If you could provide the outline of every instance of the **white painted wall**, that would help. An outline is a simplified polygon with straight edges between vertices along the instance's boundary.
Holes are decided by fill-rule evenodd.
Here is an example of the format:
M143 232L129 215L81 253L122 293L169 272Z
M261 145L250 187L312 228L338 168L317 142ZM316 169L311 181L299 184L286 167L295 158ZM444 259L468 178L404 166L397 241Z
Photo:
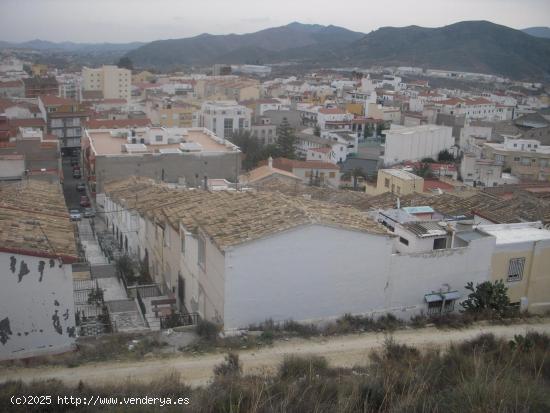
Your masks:
M271 319L281 321L289 319L304 320L338 317L346 313L365 313L385 307L384 288L389 270L389 258L391 254L391 241L389 237L316 225L300 227L266 238L238 246L226 252L224 327L228 330Z
M70 265L59 266L59 260L52 260L50 266L50 259L23 255L0 252L0 273L2 277L2 285L0 289L0 359L18 358L57 353L72 349L75 341L75 326L72 269ZM9 321L9 332L7 327Z

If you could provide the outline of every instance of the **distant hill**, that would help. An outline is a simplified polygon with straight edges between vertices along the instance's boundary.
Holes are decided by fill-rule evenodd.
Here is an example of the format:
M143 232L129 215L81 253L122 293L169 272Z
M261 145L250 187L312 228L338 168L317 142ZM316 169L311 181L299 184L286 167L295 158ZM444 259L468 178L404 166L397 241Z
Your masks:
M414 26L399 28L385 27L370 33L363 38L349 45L347 49L341 51L341 58L360 64L406 65L444 69L498 74L515 78L546 77L550 75L550 40L534 37L515 29L485 21L466 21L438 28L425 28Z
M215 63L274 63L288 61L330 66L403 65L497 74L519 79L530 78L541 78L550 76L550 40L532 36L518 30L485 21L466 21L438 28L425 28L417 26L401 27L384 27L365 35L339 27L295 23L244 35L216 35L204 34L190 38L154 41L131 51L127 54L137 66L169 67L175 65L209 65Z
M155 41L127 53L135 64L145 66L188 65L201 65L217 63L254 63L278 61L286 58L285 51L310 47L314 48L323 47L327 49L337 49L363 37L363 33L354 32L341 27L304 24L295 23L284 26L271 28L252 33L239 35L235 34L219 35L202 34L191 38L164 40Z
M531 28L526 28L522 30L523 32L532 36L543 38L550 38L550 27L529 27Z
M53 42L37 39L19 43L0 41L0 49L7 48L30 49L44 51L57 51L75 53L88 53L127 52L146 44L141 42L121 43L85 43L63 42Z

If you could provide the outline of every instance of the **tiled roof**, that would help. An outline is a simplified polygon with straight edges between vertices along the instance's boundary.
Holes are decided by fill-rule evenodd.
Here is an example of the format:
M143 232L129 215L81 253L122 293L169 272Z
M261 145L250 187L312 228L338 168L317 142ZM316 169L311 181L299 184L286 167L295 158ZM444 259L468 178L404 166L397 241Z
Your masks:
M105 193L118 203L156 220L165 221L177 229L180 222L187 230L195 232L199 229L207 234L223 251L231 246L257 239L302 225L317 223L381 235L390 235L384 228L356 209L349 207L321 202L270 192L212 191L175 189L147 180L133 177L129 179L107 183Z
M278 175L289 178L299 180L301 179L292 173L286 170L275 168L276 167L271 168L267 165L263 165L256 168L243 175L242 176L241 180L246 182L252 184L265 178L274 175Z
M30 180L0 184L0 251L50 258L58 258L66 262L73 262L78 260L78 255L76 250L73 225L70 220L61 188L58 184Z
M62 98L57 96L51 95L40 95L39 98L45 106L51 106L72 105L76 105L75 101L71 99Z

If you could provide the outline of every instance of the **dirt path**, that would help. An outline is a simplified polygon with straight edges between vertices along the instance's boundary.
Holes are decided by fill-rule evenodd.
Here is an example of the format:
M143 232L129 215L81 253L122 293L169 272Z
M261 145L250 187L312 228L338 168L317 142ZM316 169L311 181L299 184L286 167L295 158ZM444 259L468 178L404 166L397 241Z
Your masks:
M174 371L179 373L183 381L191 385L207 384L212 375L213 367L223 360L224 355L216 353L196 356L188 355L165 359L155 359L136 362L104 362L84 365L75 368L57 367L13 368L0 370L0 382L12 379L20 379L26 382L38 379L56 378L70 385L76 385L80 380L89 384L102 384L130 379L149 382L154 379L161 378ZM293 354L300 355L313 354L326 357L333 366L349 367L368 363L369 351L380 348L386 336L382 333L364 333L364 334L325 338L300 339L278 342L271 347L254 350L240 350L239 354L245 373L270 373L276 368L285 355ZM511 338L516 334L523 334L527 331L536 331L550 334L550 319L539 323L529 323L506 326L497 325L487 326L477 326L460 330L439 330L434 328L414 329L396 331L393 336L396 341L423 348L430 347L444 347L451 343L470 339L481 333L492 333L500 337Z

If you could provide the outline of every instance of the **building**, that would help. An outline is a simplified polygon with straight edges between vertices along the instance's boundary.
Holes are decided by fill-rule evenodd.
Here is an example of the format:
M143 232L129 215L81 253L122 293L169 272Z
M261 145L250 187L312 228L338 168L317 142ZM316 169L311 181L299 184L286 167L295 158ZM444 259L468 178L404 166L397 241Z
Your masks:
M516 139L512 137L506 137L503 143L484 143L482 149L482 153L483 157L503 165L503 167L510 168L513 175L521 179L532 180L546 180L550 179L550 146L544 146L540 145L540 141L531 139Z
M199 79L196 84L195 89L196 97L201 99L218 100L233 100L237 101L256 100L260 98L260 89L259 82L256 80L241 78L234 76L214 76L203 79Z
M496 238L496 245L491 264L491 273L493 281L499 280L503 281L508 289L510 301L517 304L523 310L527 310L533 313L542 314L547 313L550 307L550 231L542 228L541 223L514 223L516 224L482 225L478 227L478 231L488 234Z
M452 128L444 126L433 125L429 124L412 127L400 127L394 124L389 130L383 131L386 137L384 147L384 152L381 156L381 160L384 166L388 166L407 161L418 161L424 158L428 157L436 159L439 153L444 150L449 150L453 147L455 142L452 133Z
M463 181L466 185L475 186L486 186L490 187L499 185L504 183L502 176L502 162L489 159L481 159L472 154L465 153L462 159L460 167L460 173Z
M0 292L0 360L30 357L63 352L74 349L76 335L73 290L72 263L78 261L73 225L70 221L62 191L58 183L52 184L31 179L10 183L0 183L0 263L3 277Z
M324 186L328 186L334 188L339 188L341 181L341 177L340 168L333 163L318 161L304 161L292 159L280 158L275 158L272 165L276 168L287 171L300 178L302 183L307 185ZM268 161L264 161L259 163L262 165Z
M128 249L147 263L156 281L166 283L168 288L177 293L179 304L187 311L197 313L201 318L222 324L226 332L271 320L277 323L287 320L310 322L333 319L348 313L374 316L390 312L404 319L420 313L443 313L459 309L457 304L469 294L464 287L469 282L478 283L490 279L490 266L496 238L488 235L474 237L458 246L451 243L442 248L439 242L419 243L414 252L400 252L395 248L400 238L355 208L262 191L209 191L176 189L140 179L130 179L107 184L105 194L105 212L109 219L109 228L128 237Z
M251 119L252 111L248 108L239 104L235 101L209 101L203 103L195 123L199 127L203 127L211 131L222 139L230 138L236 132L241 131L250 130L251 124Z
M11 81L0 81L0 97L13 98L20 98L25 97L25 85L22 80L15 80Z
M317 124L321 130L332 129L351 129L351 123L353 119L353 115L352 114L338 108L320 108L318 111L317 120Z
M131 91L132 75L130 70L111 65L105 65L99 68L92 68L84 67L82 70L82 91L101 91L104 99L123 99L130 102L131 96Z
M375 187L370 185L366 185L366 192L372 195L377 195L389 192L398 196L408 195L419 192L423 192L424 188L424 179L410 172L400 169L378 169L377 182Z
M44 139L43 132L38 129L24 128L19 128L18 134L0 147L0 179L19 179L31 177L36 180L44 180L54 182L59 182L62 175L62 171L59 142L54 136L50 136L50 139Z
M147 99L145 107L145 112L147 116L152 122L155 125L169 128L174 127L192 127L193 121L193 115L199 108L198 106L188 103L162 99Z
M89 116L89 112L83 109L76 101L55 96L49 95L45 95L38 98L38 102L42 117L47 126L47 133L56 136L59 140L62 153L66 155L76 153L81 149L82 126Z
M258 117L253 123L251 127L251 135L256 138L261 145L266 145L275 144L277 141L277 126L271 123L271 118L267 117Z
M435 102L436 107L440 108L440 113L459 116L463 115L468 120L478 119L497 120L505 120L509 115L503 115L504 111L497 111L497 105L493 102L483 97L475 98L460 98L457 97L449 99Z
M300 178L293 174L292 172L274 167L272 158L267 159L267 163L249 171L239 177L239 183L245 186L250 186L258 189L259 188L273 180L281 181L291 185L300 182Z
M124 178L134 175L152 178L163 182L178 183L201 187L205 179L214 178L223 178L235 182L240 172L240 149L230 142L220 138L205 128L178 128L143 127L139 128L95 129L85 129L82 145L84 169L84 176L89 182L91 193L103 194L105 181Z
M59 91L59 86L57 81L55 77L34 77L30 78L27 78L23 80L25 87L25 98L36 98L42 95L48 95L57 96Z

